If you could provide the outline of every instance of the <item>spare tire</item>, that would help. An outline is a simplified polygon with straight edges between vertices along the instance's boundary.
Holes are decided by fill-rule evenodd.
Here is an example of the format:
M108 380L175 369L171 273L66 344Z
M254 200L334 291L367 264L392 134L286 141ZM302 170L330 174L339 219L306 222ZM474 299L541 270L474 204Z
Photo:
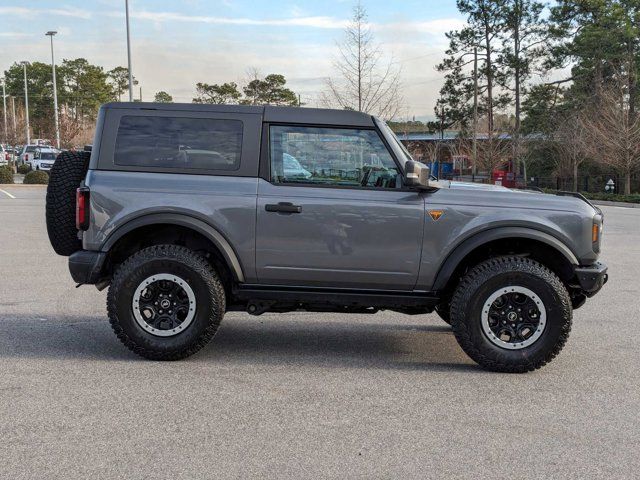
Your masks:
M50 176L46 198L46 222L49 239L54 251L59 255L68 256L81 249L82 245L78 237L75 218L76 200L76 191L86 174L90 156L90 152L62 152L57 158L50 172Z

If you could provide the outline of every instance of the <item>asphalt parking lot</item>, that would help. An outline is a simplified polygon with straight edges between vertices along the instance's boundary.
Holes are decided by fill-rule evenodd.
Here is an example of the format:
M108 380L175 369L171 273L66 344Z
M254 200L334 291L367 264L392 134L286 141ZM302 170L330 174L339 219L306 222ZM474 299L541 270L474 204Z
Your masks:
M49 245L44 224L44 187L3 186L0 199L0 478L442 478L638 478L640 470L640 209L604 207L606 217L603 259L610 267L610 280L603 291L574 314L573 332L562 354L542 370L524 375L491 374L478 368L460 350L449 328L434 315L413 317L392 313L349 316L330 314L268 314L258 318L238 313L228 314L215 340L201 354L177 363L150 362L138 358L119 343L106 321L105 294L92 287L75 288L63 257L56 256Z

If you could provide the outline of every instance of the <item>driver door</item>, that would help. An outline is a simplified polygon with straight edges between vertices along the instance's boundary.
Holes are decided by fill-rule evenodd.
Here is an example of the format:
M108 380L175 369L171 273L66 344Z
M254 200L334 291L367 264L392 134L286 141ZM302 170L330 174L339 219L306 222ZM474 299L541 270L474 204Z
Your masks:
M419 193L403 189L400 169L376 129L289 126L272 124L269 128L269 178L259 180L256 247L257 276L261 284L365 289L412 290L417 282L421 251L424 217L424 199Z

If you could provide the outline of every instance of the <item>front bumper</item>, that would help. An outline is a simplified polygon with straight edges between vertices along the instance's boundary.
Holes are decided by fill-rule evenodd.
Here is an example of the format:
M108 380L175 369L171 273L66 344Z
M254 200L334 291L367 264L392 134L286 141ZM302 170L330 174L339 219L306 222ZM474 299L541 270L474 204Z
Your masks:
M601 262L597 262L591 265L577 267L575 270L575 274L582 291L588 297L595 295L603 286L608 280L607 265Z
M74 281L79 284L96 284L101 279L103 266L106 258L106 252L101 252L85 250L80 250L69 256L69 270Z

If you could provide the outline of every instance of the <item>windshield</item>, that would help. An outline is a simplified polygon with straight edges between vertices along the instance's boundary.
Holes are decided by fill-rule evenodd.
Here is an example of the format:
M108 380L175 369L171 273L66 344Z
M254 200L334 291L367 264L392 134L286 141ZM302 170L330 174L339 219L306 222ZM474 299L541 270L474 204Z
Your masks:
M56 158L56 154L53 152L41 152L39 158L43 160L55 160Z
M400 142L395 134L388 125L384 122L376 118L375 120L378 126L398 157L401 162L402 160L403 166L405 162L414 159L404 145Z

